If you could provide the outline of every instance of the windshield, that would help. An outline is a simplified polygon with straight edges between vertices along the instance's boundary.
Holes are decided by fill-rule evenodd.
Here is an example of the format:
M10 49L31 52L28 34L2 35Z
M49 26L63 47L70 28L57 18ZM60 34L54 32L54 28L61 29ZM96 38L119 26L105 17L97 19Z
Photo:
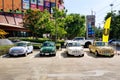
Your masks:
M68 47L79 47L80 45L80 43L68 43Z
M53 46L53 44L49 43L43 43L43 46Z
M98 46L105 46L105 43L103 42L96 42L95 45Z
M26 46L26 43L17 43L16 46Z
M85 40L82 38L76 38L73 40Z

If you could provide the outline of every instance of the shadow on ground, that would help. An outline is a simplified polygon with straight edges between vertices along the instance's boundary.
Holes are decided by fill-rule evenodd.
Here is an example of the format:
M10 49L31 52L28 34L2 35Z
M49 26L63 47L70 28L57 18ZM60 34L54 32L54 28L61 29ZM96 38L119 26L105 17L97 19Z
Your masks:
M96 56L94 53L86 52L87 55L94 58L112 58L112 56L104 56L100 55ZM113 55L113 57L114 57L114 56Z
M80 58L82 56L77 56L67 55L67 52L65 51L61 53L60 53L63 58Z
M48 56L45 55L41 56L40 57L40 53L37 53L35 56L35 58L50 58L55 56L46 55Z

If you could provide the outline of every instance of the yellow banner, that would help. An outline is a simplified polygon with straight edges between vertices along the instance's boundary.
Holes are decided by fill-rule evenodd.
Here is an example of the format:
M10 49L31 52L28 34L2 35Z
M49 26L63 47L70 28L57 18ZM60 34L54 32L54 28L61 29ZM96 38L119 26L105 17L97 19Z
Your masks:
M102 40L104 42L108 42L110 29L111 17L109 17L106 21L104 25L103 37Z

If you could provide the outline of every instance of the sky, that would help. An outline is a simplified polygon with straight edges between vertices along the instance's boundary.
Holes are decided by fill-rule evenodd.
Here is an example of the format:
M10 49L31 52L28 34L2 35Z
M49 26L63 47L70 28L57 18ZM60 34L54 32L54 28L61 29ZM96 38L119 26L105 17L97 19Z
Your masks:
M96 17L96 23L95 21L96 25L97 26L99 27L99 26L103 27L104 23L104 17L106 16L107 12L111 12L111 8L113 11L117 10L116 11L117 14L119 8L120 11L120 0L64 0L64 2L65 8L69 11L67 12L68 14L73 13L77 13L81 15L91 15L93 13ZM112 9L110 5L110 4L113 4Z

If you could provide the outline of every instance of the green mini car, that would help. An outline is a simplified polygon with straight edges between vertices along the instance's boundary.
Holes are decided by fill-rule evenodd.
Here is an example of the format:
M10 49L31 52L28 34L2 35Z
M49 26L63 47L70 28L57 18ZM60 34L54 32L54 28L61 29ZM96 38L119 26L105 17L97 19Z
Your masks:
M40 49L40 56L56 56L56 49L55 42L49 41L45 41L42 45Z

